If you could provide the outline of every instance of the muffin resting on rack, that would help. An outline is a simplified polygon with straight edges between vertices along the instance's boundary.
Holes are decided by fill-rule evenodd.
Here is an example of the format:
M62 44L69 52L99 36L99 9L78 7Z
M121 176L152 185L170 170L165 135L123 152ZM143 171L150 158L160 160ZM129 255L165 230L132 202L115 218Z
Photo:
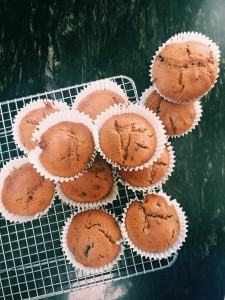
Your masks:
M70 250L74 255L77 261L83 265L87 267L100 267L112 262L118 255L120 251L120 246L119 241L121 237L121 232L119 226L114 218L105 211L97 210L87 210L89 211L80 212L74 216L67 233L67 240L68 246Z

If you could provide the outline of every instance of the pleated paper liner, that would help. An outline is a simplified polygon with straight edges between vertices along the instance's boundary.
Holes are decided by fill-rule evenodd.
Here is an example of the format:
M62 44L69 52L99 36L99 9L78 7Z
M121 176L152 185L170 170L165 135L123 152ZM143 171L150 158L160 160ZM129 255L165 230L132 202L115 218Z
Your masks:
M122 104L116 105L106 110L97 118L95 122L98 135L97 141L96 146L97 144L97 149L104 158L111 164L116 168L120 169L129 170L137 170L142 169L149 166L153 164L161 154L164 148L164 144L166 143L167 139L165 132L164 127L160 119L152 112L142 106L138 104L131 103ZM143 117L150 123L154 130L156 135L157 144L156 149L152 157L144 164L129 168L121 166L113 161L105 155L101 148L99 138L99 133L104 123L112 117L119 115L128 114L126 113L131 113L136 114Z
M117 256L109 263L103 266L99 267L88 267L78 262L73 254L70 250L68 246L67 240L67 236L69 228L74 216L81 212L75 212L73 215L66 220L65 224L62 229L61 236L61 244L63 252L66 257L67 260L77 269L78 269L87 275L92 274L108 271L112 269L113 267L118 261L123 254L123 249L124 247L122 243L122 236L120 240L115 243L120 244L120 251L119 251ZM114 215L108 211L104 211L113 217L117 222L120 228L120 224ZM82 211L82 212L87 211L91 210L90 209L86 209ZM104 210L100 208L99 208L99 210Z
M103 80L99 80L92 82L79 93L76 97L74 102L72 106L72 109L76 109L83 100L86 97L94 92L101 90L110 91L111 91L117 94L121 97L123 98L124 102L129 102L128 98L126 94L120 86L115 82L109 79L101 79Z
M150 79L160 96L174 103L178 104L182 104L189 103L199 100L204 96L213 88L217 81L217 79L219 75L219 69L220 51L218 45L206 36L200 33L196 32L182 32L173 36L164 43L159 48L156 52L151 62L150 69L149 74L150 72ZM179 101L175 99L172 99L163 95L163 94L154 83L152 73L152 69L157 56L165 47L166 46L173 43L183 43L186 42L200 42L208 46L215 56L218 62L218 70L216 79L213 85L204 93L199 97L192 99L184 101Z
M202 106L200 101L198 100L193 103L196 114L195 118L192 124L187 130L180 134L172 135L166 135L171 138L176 138L184 136L191 132L198 126L202 116ZM143 92L140 98L140 104L144 105L144 107L147 100L147 99L150 95L152 93L156 90L158 94L158 92L155 86L151 86Z
M33 138L38 142L40 142L41 136L45 132L51 127L55 125L64 121L72 122L77 123L81 123L88 127L91 132L93 137L94 145L96 144L98 137L95 126L92 120L86 115L77 111L71 110L63 110L50 115L45 118L37 127L33 134ZM69 177L62 177L54 175L45 169L41 163L39 157L42 151L41 147L36 146L35 149L31 150L29 154L29 159L30 161L41 175L48 179L52 180L56 182L60 182L72 180L78 178L90 167L94 160L96 154L95 150L88 165L86 169L73 176Z
M21 109L15 117L13 121L12 131L13 133L13 138L15 142L19 149L23 151L27 155L30 151L24 145L21 140L20 135L19 129L19 125L24 117L30 112L37 109L45 107L46 104L49 103L51 104L53 108L60 110L69 109L68 105L66 103L59 101L55 100L43 99L38 99L27 104Z
M129 237L128 233L126 229L125 222L126 214L129 207L134 201L136 201L143 202L137 199L132 199L130 203L128 204L124 210L121 227L124 240L134 251L135 252L143 257L156 260L157 259L164 259L169 257L173 254L177 252L182 246L187 236L188 226L185 214L183 210L180 206L176 200L171 200L169 199L171 198L161 191L157 193L152 193L164 197L168 205L173 205L177 212L179 218L180 228L179 234L176 241L169 247L166 250L158 252L148 252L141 249L133 243Z
M76 207L79 209L78 210L95 209L112 202L117 198L118 194L118 188L117 186L115 176L116 178L115 172L113 169L113 184L110 190L106 196L99 200L94 202L82 202L76 201L67 196L63 191L60 183L56 183L56 192L59 197L63 202L68 204L74 207Z
M46 209L37 213L33 215L27 215L15 214L8 211L4 206L2 202L2 198L1 197L4 181L10 173L12 171L20 167L26 163L30 163L27 157L19 157L11 160L6 163L1 170L0 175L0 212L4 218L8 221L16 223L22 223L30 221L32 221L39 218L47 213L49 209L53 204L55 193L54 194L50 204L46 208Z
M153 192L159 189L161 189L163 184L168 180L172 173L174 169L175 165L175 154L172 146L170 142L167 142L166 144L169 155L170 161L169 160L169 165L166 172L161 179L157 182L148 186L144 186L142 187L138 186L134 186L128 182L123 179L122 179L121 175L117 172L117 181L124 185L129 189L135 192L135 191L139 191L144 193L149 192Z

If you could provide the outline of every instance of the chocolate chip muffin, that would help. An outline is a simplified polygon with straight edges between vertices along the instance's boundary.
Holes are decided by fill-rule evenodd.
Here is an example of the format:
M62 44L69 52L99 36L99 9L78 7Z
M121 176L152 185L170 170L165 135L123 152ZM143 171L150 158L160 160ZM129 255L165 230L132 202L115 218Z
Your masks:
M23 145L29 150L31 150L35 148L38 144L37 142L33 141L31 141L32 135L37 125L48 115L59 110L52 106L50 102L43 102L44 106L40 108L32 110L23 117L19 125L19 133L20 139Z
M174 100L180 103L196 99L204 95L214 84L216 80L218 72L218 61L211 49L206 45L200 42L190 41L191 42L177 43L172 43L165 46L156 57L156 58L152 66L152 80L162 95L167 98Z
M176 210L173 205L169 206L166 201L164 197L156 194L149 194L145 196L144 201L135 201L128 207L127 212L125 218L125 226L129 237L132 242L139 248L147 252L160 252L165 250L174 244L179 234L180 228L179 218Z
M2 202L6 210L7 210L11 213L23 215L33 215L37 213L45 210L50 204L52 200L54 193L54 187L53 183L49 180L44 178L38 173L36 171L30 163L26 163L21 166L13 170L6 178L3 185L1 197L2 198Z
M66 196L73 200L77 202L95 202L100 200L106 196L110 191L113 184L113 176L111 168L109 164L99 155L98 155L90 168L80 177L74 180L69 181L60 183L62 190Z
M44 168L48 171L54 175L62 177L71 177L76 175L83 171L87 168L90 161L94 153L94 142L92 134L88 127L81 123L77 123L65 121L63 121L51 127L44 132L41 137L40 146L43 150L40 155L40 161Z
M122 180L126 182L135 187L147 187L160 181L164 175L165 175L168 168L170 162L170 158L167 146L163 151L163 152L157 160L156 162L155 162L150 166L141 170L137 170L137 171L133 170L131 171L119 170L119 174L120 174Z
M137 114L133 113L124 113L126 114L117 115L112 117L105 122L100 130L99 137L100 145L101 149L108 159L122 167L126 167L130 168L142 165L148 161L153 155L155 151L157 143L156 134L154 129L150 123L143 117Z
M82 100L77 107L77 110L84 113L89 115L92 119L96 119L96 117L108 108L113 105L121 103L125 103L125 100L118 94L112 91L108 90L98 90L91 93Z
M191 128L194 122L196 117L195 104L191 103L181 105L170 102L162 98L157 92L158 91L154 91L146 98L145 106L157 114L162 121L166 131L166 135L179 135L185 132Z
M74 255L76 260L83 265L87 267L100 267L105 265L111 262L116 258L120 251L119 241L121 237L121 232L117 222L113 217L104 211L98 210L90 210L82 212L75 215L69 227L67 236L67 240L68 246L70 250Z

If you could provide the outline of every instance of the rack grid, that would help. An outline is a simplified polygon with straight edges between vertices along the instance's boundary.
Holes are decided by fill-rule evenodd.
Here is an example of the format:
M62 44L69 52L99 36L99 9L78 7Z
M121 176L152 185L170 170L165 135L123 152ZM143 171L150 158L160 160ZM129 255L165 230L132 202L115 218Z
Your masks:
M151 260L143 258L131 250L129 246L125 246L124 254L112 270L105 272L86 276L83 272L76 269L69 263L66 260L60 245L60 235L62 227L67 219L75 209L64 203L56 196L54 204L50 209L47 214L34 221L21 224L16 224L8 222L0 214L0 299L22 299L43 298L108 282L127 278L146 273L164 269L171 266L176 260L177 253L167 259L157 260ZM70 107L76 96L88 83L86 83L17 99L7 101L0 104L0 168L2 168L3 164L13 158L25 155L16 146L13 140L12 133L12 122L19 109L23 107L26 103L39 99L53 99L66 102ZM136 196L139 200L143 198L143 194L139 192L135 193L129 190L119 183L119 196L114 200L112 204L108 204L106 208L115 213L118 218L122 215L123 209L128 201ZM132 79L122 75L108 78L118 83L127 95L130 101L137 102L138 96L136 88Z

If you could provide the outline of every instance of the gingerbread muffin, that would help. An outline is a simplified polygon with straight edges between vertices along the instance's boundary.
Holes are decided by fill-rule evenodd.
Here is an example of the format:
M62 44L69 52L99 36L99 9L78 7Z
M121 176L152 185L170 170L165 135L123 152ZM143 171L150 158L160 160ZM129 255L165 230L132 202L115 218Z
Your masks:
M216 80L218 72L218 62L216 57L210 48L201 42L191 41L190 42L176 43L172 43L165 46L156 57L152 67L152 81L158 89L161 94L166 98L174 100L180 103L196 99L204 95L214 84Z
M147 187L156 183L160 181L165 174L169 166L170 160L169 152L167 146L163 151L163 152L157 160L156 162L155 162L150 166L141 170L137 170L137 171L133 170L131 171L119 170L119 174L120 174L122 180L126 182L135 187Z
M124 99L118 94L113 91L107 90L98 90L93 92L88 95L81 101L77 107L77 110L84 113L89 115L92 119L96 119L96 117L108 108L113 105L121 103L125 103Z
M98 155L90 168L80 177L74 180L66 182L65 181L61 183L61 188L65 195L76 202L96 202L100 200L106 196L110 191L112 187L113 183L113 176L112 171L110 166L102 157Z
M127 210L125 218L125 226L128 235L131 241L139 248L147 252L160 252L165 250L174 244L179 234L180 228L179 218L176 210L173 205L169 206L165 198L159 195L155 194L149 194L145 196L144 201L135 201L131 203Z
M116 115L110 118L105 122L100 130L99 136L99 140L101 149L108 159L122 167L126 167L130 168L142 165L148 161L153 155L155 151L157 143L156 134L154 129L150 123L143 117L137 114L133 113L125 113L120 115Z
M2 202L6 210L7 210L11 213L22 215L33 215L37 213L45 210L50 204L52 200L54 193L54 187L53 183L49 180L44 178L38 173L36 171L30 163L26 163L21 166L11 171L4 181L1 196Z
M64 121L53 126L48 129L42 134L41 139L39 146L41 147L42 151L40 155L40 161L44 168L48 171L54 175L62 177L71 177L76 175L83 171L87 168L90 161L94 153L94 142L92 134L88 127L81 123L77 123Z
M196 117L195 104L191 103L181 105L170 102L162 98L157 92L158 91L154 91L146 98L145 106L157 114L162 121L166 131L166 135L179 135L189 130L192 126L194 122Z
M75 215L69 227L67 235L67 240L68 246L70 250L74 255L76 260L81 264L87 267L100 267L112 262L119 255L120 249L119 241L121 237L121 232L118 224L114 218L110 215L104 211L98 210L90 210L82 212Z
M52 106L50 102L44 102L45 106L37 109L32 110L23 117L19 125L19 134L21 141L22 144L29 150L31 150L35 148L38 144L37 142L31 140L32 136L33 133L37 125L48 115L59 110Z

